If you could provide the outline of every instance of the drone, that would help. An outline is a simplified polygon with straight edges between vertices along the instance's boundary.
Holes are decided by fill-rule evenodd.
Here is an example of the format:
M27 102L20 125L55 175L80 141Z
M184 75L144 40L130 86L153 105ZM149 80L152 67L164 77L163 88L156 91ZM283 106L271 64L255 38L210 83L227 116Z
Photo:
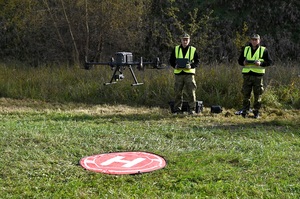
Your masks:
M134 82L134 83L130 85L134 86L143 85L143 83L139 82L138 81L134 72L132 66L137 66L138 71L139 70L144 70L146 64L147 65L152 65L154 70L155 69L162 69L165 67L162 67L160 61L159 57L155 57L157 58L153 61L149 62L144 62L142 57L141 57L139 62L137 62L133 61L133 56L131 52L115 52L115 57L111 57L110 61L108 62L89 62L85 60L84 68L88 70L92 68L93 66L98 65L108 65L112 68L113 72L112 76L109 82L103 84L105 85L109 85L117 83L120 80L124 79L126 77L123 75L123 71L127 66L133 78Z

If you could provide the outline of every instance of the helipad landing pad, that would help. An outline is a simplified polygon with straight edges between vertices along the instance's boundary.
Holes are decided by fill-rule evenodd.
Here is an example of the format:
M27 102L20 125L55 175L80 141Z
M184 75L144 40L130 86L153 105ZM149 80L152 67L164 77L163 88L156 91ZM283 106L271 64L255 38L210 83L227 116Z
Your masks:
M116 152L112 153L109 153L90 156L82 158L80 161L81 166L86 169L91 171L103 173L108 174L120 175L125 174L137 174L149 172L163 168L166 166L166 162L164 158L154 154L146 152Z

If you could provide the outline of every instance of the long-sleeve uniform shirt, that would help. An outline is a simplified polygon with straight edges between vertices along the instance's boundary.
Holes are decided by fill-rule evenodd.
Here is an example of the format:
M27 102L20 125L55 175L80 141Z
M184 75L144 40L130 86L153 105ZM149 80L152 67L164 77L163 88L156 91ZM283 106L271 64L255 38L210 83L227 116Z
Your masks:
M171 53L170 59L169 60L170 64L174 69L176 66L176 55L175 48L174 48ZM192 63L191 64L191 68L195 68L199 66L199 57L196 51L195 51L194 55L194 59ZM184 58L190 46L189 44L186 48L185 47L184 49L182 45L180 45L181 50ZM183 71L180 73L178 74L188 74L190 73L186 73Z
M266 67L272 65L273 63L273 62L267 49L266 47L261 58L262 59L263 59L260 66L262 67ZM246 47L245 46L242 50L238 60L239 65L244 66L244 62L246 59L244 51ZM257 73L251 71L247 73L242 73L247 75L261 76L265 74ZM259 48L259 44L256 49L253 49L252 44L251 46L251 42L248 46L250 46L251 50L251 54L254 55L257 49L258 50Z

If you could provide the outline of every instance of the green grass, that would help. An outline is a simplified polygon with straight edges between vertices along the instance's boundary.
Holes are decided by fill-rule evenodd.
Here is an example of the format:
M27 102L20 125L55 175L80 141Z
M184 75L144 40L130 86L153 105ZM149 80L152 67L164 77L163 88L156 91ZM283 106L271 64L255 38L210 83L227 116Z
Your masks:
M233 115L234 110L228 109L221 114L215 115L210 114L207 107L201 115L194 117L185 115L175 116L171 115L167 109L123 106L93 105L70 103L63 104L51 103L29 100L13 100L5 98L0 98L0 148L1 152L0 167L0 198L182 198L278 198L287 199L300 197L300 162L299 158L300 150L300 121L299 110L265 109L260 120L250 118L246 119ZM91 155L118 151L146 151L162 155L167 161L167 166L163 169L139 175L108 175L84 170L78 163L81 158Z

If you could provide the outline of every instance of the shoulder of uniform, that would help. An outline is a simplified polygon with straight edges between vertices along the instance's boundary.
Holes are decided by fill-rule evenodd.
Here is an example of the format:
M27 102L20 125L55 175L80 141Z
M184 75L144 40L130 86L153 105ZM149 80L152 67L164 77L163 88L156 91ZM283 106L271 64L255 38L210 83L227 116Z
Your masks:
M246 46L242 47L242 49L243 51L251 49L251 46Z

